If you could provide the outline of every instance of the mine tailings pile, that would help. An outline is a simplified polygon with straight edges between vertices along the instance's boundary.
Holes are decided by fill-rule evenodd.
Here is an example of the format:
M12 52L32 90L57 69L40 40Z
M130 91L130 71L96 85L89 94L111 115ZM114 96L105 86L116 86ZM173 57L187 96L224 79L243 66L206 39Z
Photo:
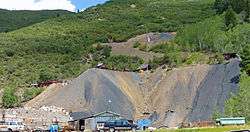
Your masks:
M66 86L55 89L48 89L43 93L33 100L27 103L26 106L31 107L52 106L62 107L69 111L78 112L83 112L91 114L109 110L122 115L126 118L136 120L144 118L148 118L153 121L153 125L159 127L159 126L176 127L183 123L206 121L210 120L215 110L224 111L224 105L226 100L230 97L231 93L236 93L238 89L238 84L240 68L239 66L240 62L238 59L231 59L227 64L209 65L199 65L173 69L169 71L161 68L152 73L148 72L141 73L127 72L121 72L97 69L90 69L75 79L74 79Z

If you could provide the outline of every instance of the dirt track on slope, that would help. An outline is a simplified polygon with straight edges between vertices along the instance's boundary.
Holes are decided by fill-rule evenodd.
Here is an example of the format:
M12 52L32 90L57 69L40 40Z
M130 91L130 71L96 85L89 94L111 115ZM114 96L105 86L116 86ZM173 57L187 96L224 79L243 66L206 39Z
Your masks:
M150 33L146 34L143 34L136 37L128 40L127 42L115 43L104 43L104 45L108 45L112 47L112 52L110 52L114 55L122 55L137 56L143 59L147 62L150 60L151 60L156 57L161 57L164 55L159 53L148 52L142 51L137 48L133 48L133 45L137 42L139 42L148 46L149 48L158 44L161 43L162 43L170 40L175 36L170 33Z
M211 65L198 65L189 67L174 69L170 71L167 71L163 69L158 69L153 73L143 72L145 73L120 72L97 69L90 69L75 79L70 82L70 84L64 87L49 89L26 105L30 107L53 106L62 107L68 110L79 112L80 111L91 113L101 112L109 109L124 116L124 117L129 118L139 119L143 117L142 113L147 112L154 114L154 125L159 126L165 125L163 126L175 127L179 125L183 122L190 122L210 120L215 107L223 111L225 101L229 96L231 92L235 93L239 85L231 79L238 77L240 69L238 60L232 60L229 64ZM112 103L107 103L110 99Z

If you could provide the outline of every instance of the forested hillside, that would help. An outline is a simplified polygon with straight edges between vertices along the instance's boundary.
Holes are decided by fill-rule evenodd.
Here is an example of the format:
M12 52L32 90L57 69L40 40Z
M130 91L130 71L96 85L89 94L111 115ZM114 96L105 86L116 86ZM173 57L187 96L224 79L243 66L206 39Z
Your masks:
M6 107L12 107L17 105L21 102L34 96L40 92L33 89L29 84L54 79L65 79L75 77L85 70L98 62L108 62L117 66L135 62L137 65L126 65L132 69L142 63L141 59L136 57L118 56L110 56L110 48L106 46L92 46L94 43L117 42L125 41L134 36L149 32L168 32L172 31L177 32L177 38L171 42L153 48L152 51L164 53L165 57L153 59L150 63L156 67L163 64L167 64L173 67L184 65L200 63L208 54L208 61L202 62L212 64L222 63L221 59L222 53L229 52L236 52L242 55L245 72L249 66L249 26L246 17L239 17L242 15L233 12L234 19L225 19L232 14L228 10L224 10L229 13L218 13L214 5L214 0L129 0L110 0L104 4L93 7L74 15L62 16L33 25L14 31L0 34L0 88L5 89L4 95L12 95L10 96L5 96L3 105ZM230 24L226 24L226 20Z
M9 89L7 94L15 92L17 94L28 92L32 97L34 92L25 91L24 89L29 89L30 84L51 79L64 79L78 75L90 66L87 61L90 52L94 55L95 62L108 57L110 52L107 47L97 49L90 46L95 43L113 41L123 41L136 35L148 32L156 32L175 31L184 25L201 21L215 14L212 8L213 3L211 0L207 1L200 0L196 1L176 0L118 0L112 0L105 4L90 8L85 11L75 15L64 16L53 19L12 32L0 34L0 42L1 62L0 66L1 80L1 88L7 88ZM23 101L24 96L20 99L16 99L16 98L4 100L4 102L12 103L11 107L19 104L17 102ZM104 55L104 58L98 54L95 54L97 51Z
M240 89L237 95L232 94L232 98L228 100L226 104L224 113L220 111L219 115L215 109L215 117L245 117L250 120L250 116L248 115L250 108L250 104L248 103L250 99L249 93L248 93L250 86L250 37L250 0L216 0L214 6L216 10L218 15L216 17L212 17L202 22L194 24L189 25L179 31L176 39L176 43L181 44L181 48L188 51L195 52L193 51L216 53L214 52L223 53L235 53L239 54L242 60L241 64L242 68L239 83Z
M61 10L54 10L48 11L50 10L36 11L14 11L16 10L11 11L2 9L0 9L0 32L7 32L11 31L37 23L44 21L48 19L57 17L68 14L70 14L72 13L67 11Z

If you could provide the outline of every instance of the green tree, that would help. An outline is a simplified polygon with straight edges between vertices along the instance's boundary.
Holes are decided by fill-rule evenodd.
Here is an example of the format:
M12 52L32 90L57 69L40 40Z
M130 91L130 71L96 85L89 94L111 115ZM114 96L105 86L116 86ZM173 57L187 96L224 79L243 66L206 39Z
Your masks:
M103 50L102 53L103 51L103 55L106 59L107 58L110 56L111 52L111 47L108 46L104 46L102 50Z
M12 108L16 106L18 106L19 102L18 104L18 98L15 94L15 90L12 88L5 88L4 91L2 98L3 104L4 107L7 108Z
M138 48L141 44L141 43L137 41L137 43L136 41L133 45L133 48Z
M250 1L248 0L246 0L246 13L244 21L249 22L250 22Z
M5 49L5 52L6 56L11 57L15 55L15 51L13 49L7 48L9 49Z
M227 8L227 3L229 3L224 0L215 0L214 4L214 8L216 11L216 12L220 14L224 12Z
M239 93L237 95L233 95L226 103L225 108L225 115L229 117L246 117L249 121L250 117L250 114L249 116L250 110L250 92L249 94L250 86L250 77L244 73L241 75L240 86Z
M231 6L234 11L239 14L240 13L243 11L246 11L247 9L247 4L245 4L249 2L249 0L215 0L214 4L214 8L216 11L216 12L220 14L227 10Z
M238 24L237 16L233 9L231 8L233 7L228 7L230 8L226 11L225 18L225 25L226 25L228 29L230 29L234 27Z
M52 74L53 73L47 70L44 69L40 71L39 80L41 81L45 81L55 79L55 76Z
M242 65L243 63L243 68L248 74L249 76L250 74L250 45L246 46L243 50L243 51L241 55L242 61L243 59Z
M233 9L236 13L240 13L246 9L245 6L246 8L246 1L249 1L247 0L229 0L230 7L231 5Z
M218 107L215 107L213 112L212 119L215 120L221 117L222 116L220 111Z

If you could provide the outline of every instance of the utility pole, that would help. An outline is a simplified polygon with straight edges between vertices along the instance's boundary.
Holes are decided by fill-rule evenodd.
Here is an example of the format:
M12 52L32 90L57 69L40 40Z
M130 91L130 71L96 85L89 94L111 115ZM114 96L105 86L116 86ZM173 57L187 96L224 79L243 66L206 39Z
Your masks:
M106 111L111 111L111 104L112 102L109 98L108 103L108 110Z

